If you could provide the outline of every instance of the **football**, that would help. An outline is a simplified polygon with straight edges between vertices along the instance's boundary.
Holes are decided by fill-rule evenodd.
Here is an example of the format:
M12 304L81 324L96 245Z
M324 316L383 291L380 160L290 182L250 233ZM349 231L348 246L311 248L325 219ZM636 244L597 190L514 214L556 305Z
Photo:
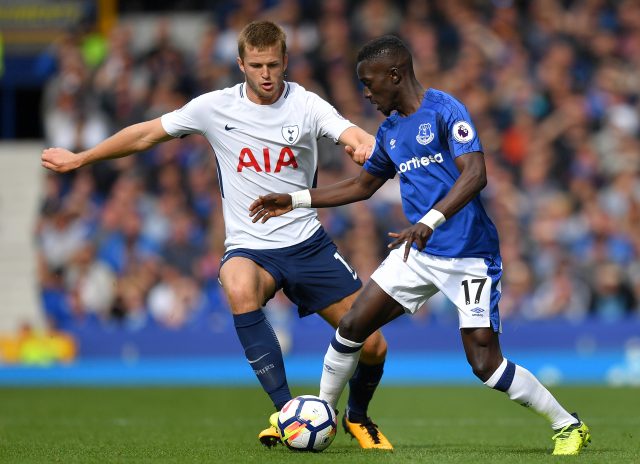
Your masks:
M299 451L309 451L320 452L327 448L332 442L336 434L336 414L327 402L315 396L309 395L303 395L292 399L286 403L280 412L278 418L277 426L282 442L291 449Z

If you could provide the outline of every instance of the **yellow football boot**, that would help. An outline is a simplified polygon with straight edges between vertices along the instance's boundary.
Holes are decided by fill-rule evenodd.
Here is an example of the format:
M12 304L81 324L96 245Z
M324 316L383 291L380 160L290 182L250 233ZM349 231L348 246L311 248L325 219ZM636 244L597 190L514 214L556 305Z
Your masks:
M280 435L277 429L277 423L279 412L274 412L269 419L270 426L259 433L258 437L261 444L269 448L273 447L281 443Z
M578 455L583 447L587 447L587 445L591 440L591 435L588 426L580 420L578 424L571 424L560 429L552 438L555 442L555 446L552 455ZM574 414L577 419L578 417Z
M382 434L377 425L368 418L366 422L358 423L349 421L346 413L342 419L342 424L346 432L358 441L358 442L363 449L393 450L393 447L386 437Z

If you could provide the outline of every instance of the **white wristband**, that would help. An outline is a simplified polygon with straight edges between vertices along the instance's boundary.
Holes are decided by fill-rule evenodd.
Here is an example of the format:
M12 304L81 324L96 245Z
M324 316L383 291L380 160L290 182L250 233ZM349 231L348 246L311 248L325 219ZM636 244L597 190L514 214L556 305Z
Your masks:
M439 210L431 209L428 213L417 222L419 222L424 224L433 230L434 230L440 225L446 221L445 217Z
M298 208L311 208L311 198L310 191L307 189L304 190L298 191L290 193L292 206L293 209Z

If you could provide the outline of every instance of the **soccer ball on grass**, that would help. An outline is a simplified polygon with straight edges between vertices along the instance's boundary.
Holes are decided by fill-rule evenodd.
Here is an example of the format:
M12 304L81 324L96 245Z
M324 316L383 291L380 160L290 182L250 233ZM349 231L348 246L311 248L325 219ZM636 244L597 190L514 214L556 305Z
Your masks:
M284 405L278 416L277 426L282 442L291 449L301 451L309 451L320 452L327 448L335 438L337 425L335 413L326 401L311 395L303 395L292 399Z

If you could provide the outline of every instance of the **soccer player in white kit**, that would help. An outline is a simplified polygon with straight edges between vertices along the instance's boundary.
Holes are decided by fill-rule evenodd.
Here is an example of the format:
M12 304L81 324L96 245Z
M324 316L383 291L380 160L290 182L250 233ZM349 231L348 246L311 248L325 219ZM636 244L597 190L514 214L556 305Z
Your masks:
M247 25L240 34L238 42L238 63L246 81L233 87L201 95L177 110L156 119L129 126L91 149L76 154L62 148L50 148L43 151L42 165L57 172L66 172L97 161L121 157L145 150L161 142L191 134L199 134L206 137L213 149L217 164L226 230L225 253L221 263L220 280L232 312L237 333L251 367L278 411L291 399L281 350L277 339L261 308L280 288L297 305L300 316L317 313L335 328L355 299L361 285L356 273L346 262L320 224L315 209L301 208L286 217L276 219L267 227L253 223L246 211L254 198L272 191L294 192L315 186L317 171L317 139L328 137L345 145L347 153L357 162L363 163L373 144L373 137L345 119L328 103L315 94L294 83L283 81L287 63L286 36L280 27L269 21L258 21ZM386 354L386 342L378 330L365 341L358 368L351 380L346 431L356 438L362 448L392 449L391 444L367 415L368 405L381 378ZM280 442L271 414L271 426L259 433L260 442L269 447Z
M577 416L566 411L543 385L526 369L503 357L499 341L501 325L498 307L502 269L497 231L484 209L478 195L487 182L483 151L477 132L464 105L450 95L434 89L425 90L414 75L411 53L401 41L393 35L371 40L358 54L357 74L364 87L364 95L387 117L378 130L375 147L359 176L322 188L288 194L271 194L255 200L250 209L255 221L267 222L300 206L328 207L350 203L368 198L389 179L398 175L404 213L413 225L398 233L389 233L395 239L389 246L393 250L373 274L352 308L342 320L326 354L319 395L331 404L335 404L358 361L358 354L366 337L385 324L406 312L412 314L437 292L442 292L458 309L460 333L467 359L475 375L489 387L506 393L509 398L547 418L554 432L554 455L576 455L590 441L590 430Z

